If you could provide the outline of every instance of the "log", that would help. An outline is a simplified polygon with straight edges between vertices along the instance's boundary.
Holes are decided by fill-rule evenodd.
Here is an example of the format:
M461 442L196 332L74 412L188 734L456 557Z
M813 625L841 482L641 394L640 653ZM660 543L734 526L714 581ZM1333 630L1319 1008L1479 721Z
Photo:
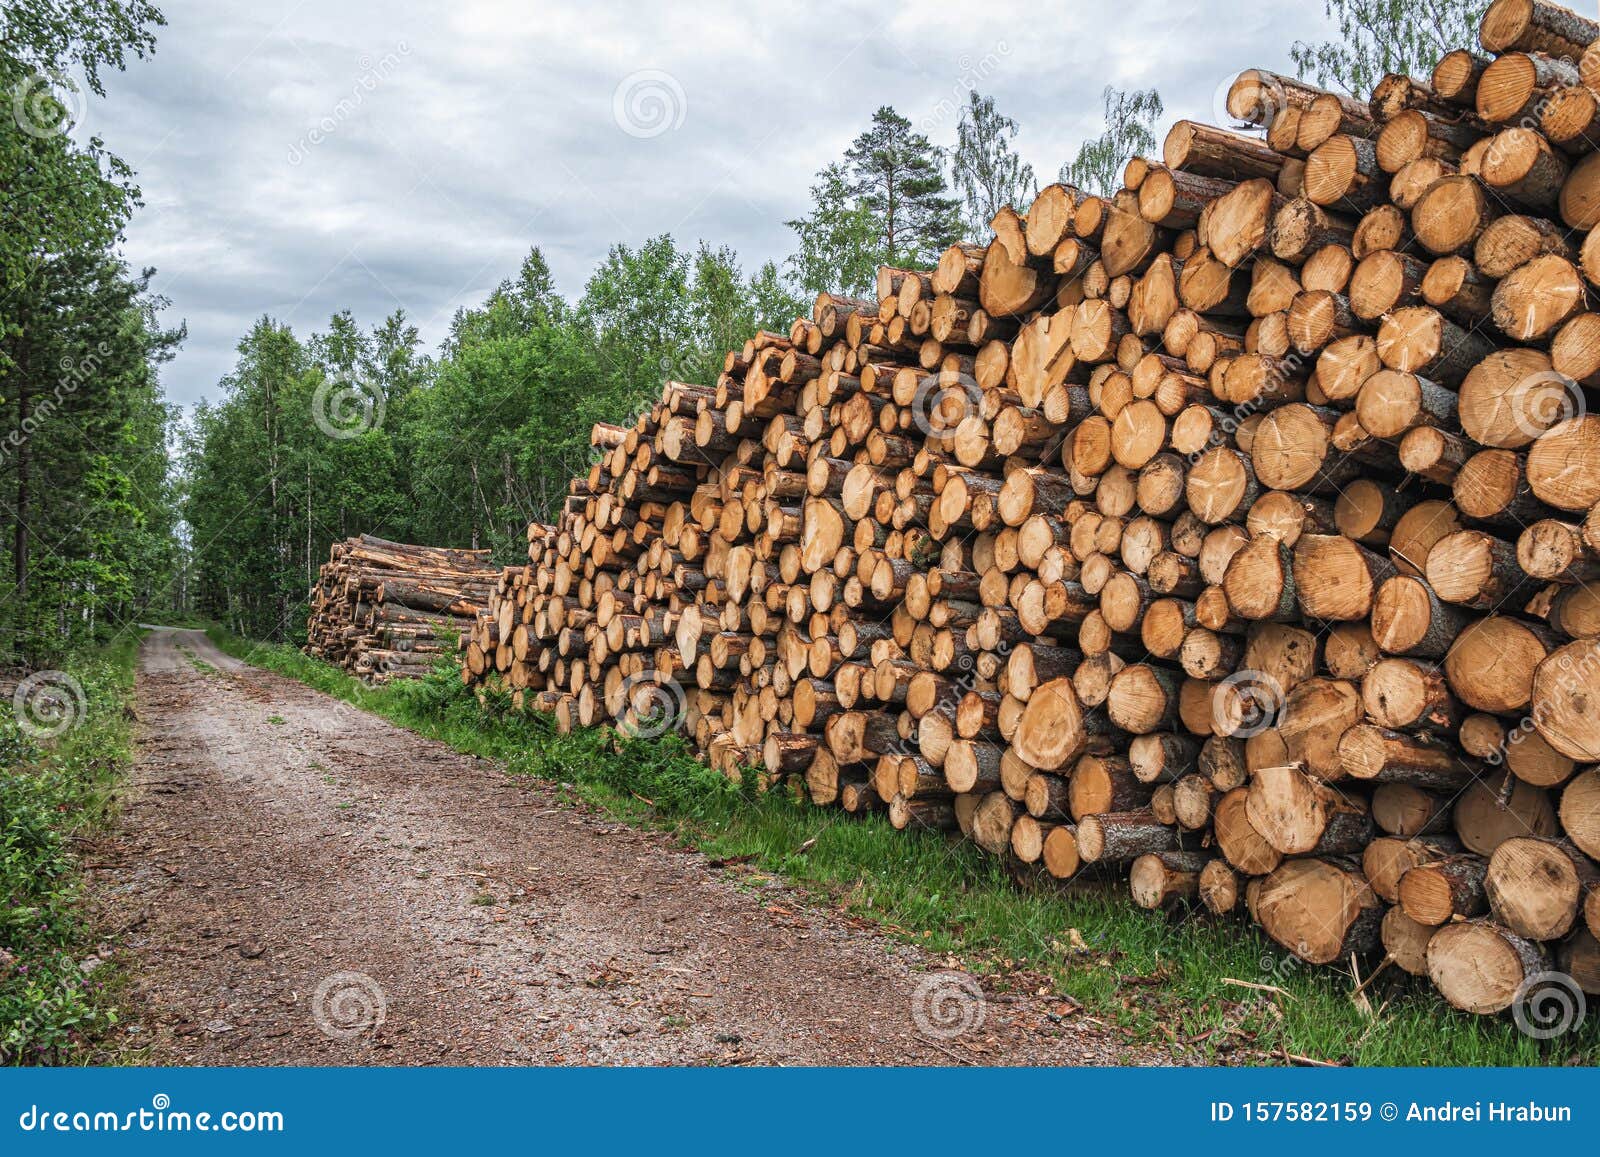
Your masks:
M1422 925L1409 918L1399 906L1389 908L1384 915L1380 929L1382 943L1387 957L1406 973L1415 976L1427 976L1427 947L1435 931L1433 927Z
M1561 841L1518 836L1501 842L1489 859L1483 888L1497 920L1518 935L1537 941L1557 940L1567 935L1579 920L1586 897L1600 885L1600 869L1575 849Z
M1134 860L1130 868L1130 889L1136 904L1148 910L1168 908L1198 898L1201 872L1212 857L1196 851L1169 851L1158 853L1147 853Z
M1468 918L1485 913L1488 909L1484 883L1487 865L1483 858L1472 854L1446 855L1411 868L1400 878L1397 891L1398 904L1410 919L1425 926L1436 927L1456 918Z
M1076 827L1078 850L1084 861L1090 863L1119 863L1133 860L1142 855L1177 850L1178 838L1172 827L1157 820L1149 809L1084 817Z
M1488 921L1470 921L1442 927L1430 940L1426 952L1429 976L1441 994L1457 1009L1480 1014L1501 1013L1510 1007L1528 978L1547 970L1548 961L1539 948L1532 942Z
M1336 855L1362 851L1374 835L1369 807L1360 799L1344 795L1327 784L1316 782L1298 765L1259 768L1249 789L1246 811L1251 824L1276 850L1286 855L1312 854Z
M1276 942L1302 960L1316 964L1327 964L1347 958L1351 953L1364 954L1377 946L1383 907L1359 873L1327 860L1299 859L1285 862L1264 880L1254 906L1261 927Z
M366 534L333 543L310 597L305 653L333 662L373 683L423 676L433 667L454 635L463 638L463 661L485 672L491 665L510 670L515 622L497 617L492 640L487 627L473 626L488 609L502 572L489 561L488 552L397 543ZM540 526L538 536L530 532L530 542L541 540L547 528Z

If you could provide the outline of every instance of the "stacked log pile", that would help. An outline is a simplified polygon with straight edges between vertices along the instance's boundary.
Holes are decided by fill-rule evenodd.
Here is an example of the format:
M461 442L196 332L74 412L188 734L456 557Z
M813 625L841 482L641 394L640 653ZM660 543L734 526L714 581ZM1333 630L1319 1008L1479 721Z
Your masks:
M610 722L638 734L680 725L713 766L905 827L960 830L983 848L1062 877L1117 870L1149 909L1187 902L1252 918L1285 949L1312 963L1345 965L1378 952L1474 1013L1503 1011L1553 968L1600 992L1600 588L1600 415L1587 412L1600 367L1600 25L1539 0L1497 0L1484 16L1481 49L1447 55L1429 79L1386 76L1365 103L1256 70L1232 84L1228 112L1260 134L1178 122L1157 160L1135 159L1110 198L1052 185L1023 214L1001 210L989 245L954 245L932 270L880 269L873 301L823 294L786 335L763 333L729 356L716 384L667 383L660 401L627 427L596 427L600 461L575 484L557 525L530 527L529 565L507 572L464 648L466 682L499 681L568 728Z
M306 653L335 664L374 683L421 676L456 648L457 642L489 600L501 573L484 550L461 550L396 543L366 534L333 544L310 593Z

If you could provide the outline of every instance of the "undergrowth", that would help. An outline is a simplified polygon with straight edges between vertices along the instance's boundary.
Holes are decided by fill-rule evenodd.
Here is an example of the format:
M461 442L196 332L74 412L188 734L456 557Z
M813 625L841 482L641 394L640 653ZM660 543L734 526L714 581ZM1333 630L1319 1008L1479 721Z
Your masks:
M132 756L132 718L129 710L138 633L127 633L108 649L64 660L61 672L44 675L44 691L22 696L24 710L18 711L11 695L0 715L0 1064L53 1064L74 1061L116 1018L108 993L115 967L93 955L94 932L79 865L78 847L114 817L116 790Z

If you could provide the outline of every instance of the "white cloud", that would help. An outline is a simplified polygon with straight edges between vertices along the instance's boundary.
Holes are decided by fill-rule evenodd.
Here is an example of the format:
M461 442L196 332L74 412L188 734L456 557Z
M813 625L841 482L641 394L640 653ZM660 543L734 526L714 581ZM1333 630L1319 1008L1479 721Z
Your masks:
M166 372L168 394L185 404L213 394L249 324L266 312L308 334L345 306L367 325L402 305L434 345L457 306L473 304L516 268L531 245L542 246L563 292L574 297L610 245L670 231L686 246L701 238L737 248L747 269L790 252L784 220L803 212L814 171L837 157L880 104L891 104L949 145L964 75L1021 124L1020 145L1042 179L1050 179L1084 136L1098 131L1101 88L1159 86L1171 115L1210 118L1216 86L1244 66L1285 66L1290 41L1320 31L1320 4L1279 0L1250 7L1205 0L1181 7L1155 0L1077 6L1005 0L892 7L852 0L817 9L766 0L669 5L502 0L265 2L246 9L194 0L168 0L156 55L110 82L110 99L90 109L90 127L138 169L147 204L128 232L129 263L158 267L157 288L173 300L169 321L189 320L190 342ZM681 126L643 140L613 121L613 95L621 79L643 69L670 73L685 101Z

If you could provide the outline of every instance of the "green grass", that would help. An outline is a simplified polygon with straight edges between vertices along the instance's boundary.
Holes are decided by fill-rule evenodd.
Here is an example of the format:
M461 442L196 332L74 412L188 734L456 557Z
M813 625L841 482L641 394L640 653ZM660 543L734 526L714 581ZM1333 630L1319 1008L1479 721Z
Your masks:
M31 734L19 725L9 702L0 714L0 1064L59 1064L81 1059L102 1031L115 1021L112 994L118 979L116 965L108 960L86 974L82 966L94 952L95 936L78 862L78 847L114 819L116 790L132 756L132 715L128 712L139 634L129 631L108 649L66 660L62 668L82 688L82 701L67 702L78 722L54 737Z
M181 643L177 643L176 648L194 668L204 674L215 674L215 668L209 663L201 658L190 648Z
M1019 878L968 842L891 828L885 820L812 807L778 791L763 796L735 786L694 760L680 739L620 743L603 731L560 737L543 715L510 713L508 701L491 694L482 706L449 668L417 681L373 689L289 647L253 645L213 630L210 637L231 655L291 677L468 753L499 761L509 772L573 785L583 799L627 821L666 828L712 856L792 881L819 898L880 924L890 933L989 978L996 988L1052 989L1082 1004L1083 1011L1127 1028L1129 1041L1166 1048L1175 1060L1265 1064L1284 1055L1367 1065L1516 1065L1594 1063L1600 1056L1600 1009L1593 1009L1580 1030L1544 1044L1521 1035L1510 1020L1470 1016L1450 1009L1428 986L1387 970L1363 992L1371 1012L1358 1008L1350 975L1301 964L1243 921L1145 912L1133 906L1123 885L1066 888L1038 875ZM1227 982L1231 979L1278 990L1262 991Z

